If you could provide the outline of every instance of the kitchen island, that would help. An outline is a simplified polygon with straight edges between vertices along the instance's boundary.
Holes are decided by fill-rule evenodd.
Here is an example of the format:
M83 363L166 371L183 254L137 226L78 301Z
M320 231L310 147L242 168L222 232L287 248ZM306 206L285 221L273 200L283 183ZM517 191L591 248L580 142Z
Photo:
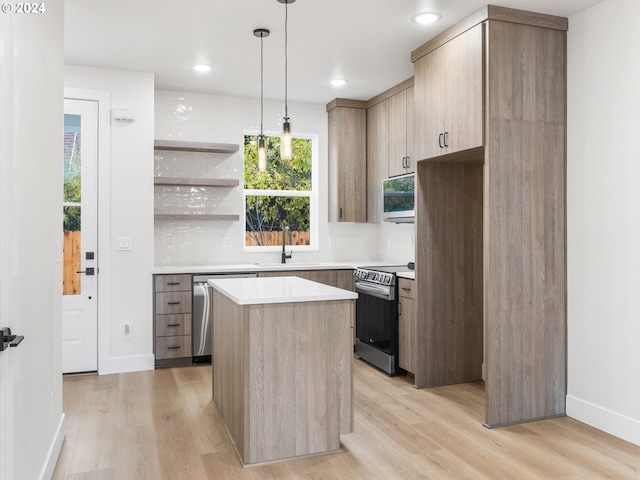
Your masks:
M353 432L353 379L352 364L356 293L296 277L209 279L214 289L212 342L213 400L243 465L251 465L296 457L333 452L340 449L340 435Z

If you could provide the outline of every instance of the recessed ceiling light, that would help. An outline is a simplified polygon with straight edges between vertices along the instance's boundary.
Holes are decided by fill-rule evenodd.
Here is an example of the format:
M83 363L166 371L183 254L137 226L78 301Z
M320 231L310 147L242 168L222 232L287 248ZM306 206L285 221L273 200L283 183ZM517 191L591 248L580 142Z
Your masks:
M440 19L440 14L433 12L426 12L415 15L412 19L415 23L422 24L424 25L433 23Z
M339 87L344 86L347 82L347 80L338 78L330 80L331 85L332 85L335 87Z
M199 72L207 72L211 70L211 66L206 64L195 64L194 66L193 64L193 69Z

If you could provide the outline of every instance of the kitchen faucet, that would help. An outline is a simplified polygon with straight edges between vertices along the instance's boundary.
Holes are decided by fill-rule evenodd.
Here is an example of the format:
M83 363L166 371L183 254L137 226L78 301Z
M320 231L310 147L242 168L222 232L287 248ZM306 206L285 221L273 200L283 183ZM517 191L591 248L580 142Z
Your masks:
M292 244L292 236L289 226L284 226L286 227L282 227L282 242L281 263L285 265L287 257L288 258L292 258L292 251L288 255L285 251L286 242L285 239L285 232L288 232L289 238L289 243Z

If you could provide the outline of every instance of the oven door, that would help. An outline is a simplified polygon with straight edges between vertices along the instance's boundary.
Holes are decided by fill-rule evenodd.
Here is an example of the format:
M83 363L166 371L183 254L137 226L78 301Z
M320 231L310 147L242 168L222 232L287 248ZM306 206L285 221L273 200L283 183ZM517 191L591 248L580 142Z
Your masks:
M398 330L397 305L394 286L385 286L367 282L357 281L355 287L358 297L356 304L356 336L355 355L382 370L389 375L393 375L397 373Z

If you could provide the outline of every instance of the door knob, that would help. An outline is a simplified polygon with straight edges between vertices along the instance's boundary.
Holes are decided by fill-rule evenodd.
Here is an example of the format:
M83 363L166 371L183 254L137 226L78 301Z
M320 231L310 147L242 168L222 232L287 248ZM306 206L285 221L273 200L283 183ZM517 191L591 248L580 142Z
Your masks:
M85 269L87 270L82 271L78 271L75 273L81 274L85 274L89 276L95 275L95 267L89 267Z

